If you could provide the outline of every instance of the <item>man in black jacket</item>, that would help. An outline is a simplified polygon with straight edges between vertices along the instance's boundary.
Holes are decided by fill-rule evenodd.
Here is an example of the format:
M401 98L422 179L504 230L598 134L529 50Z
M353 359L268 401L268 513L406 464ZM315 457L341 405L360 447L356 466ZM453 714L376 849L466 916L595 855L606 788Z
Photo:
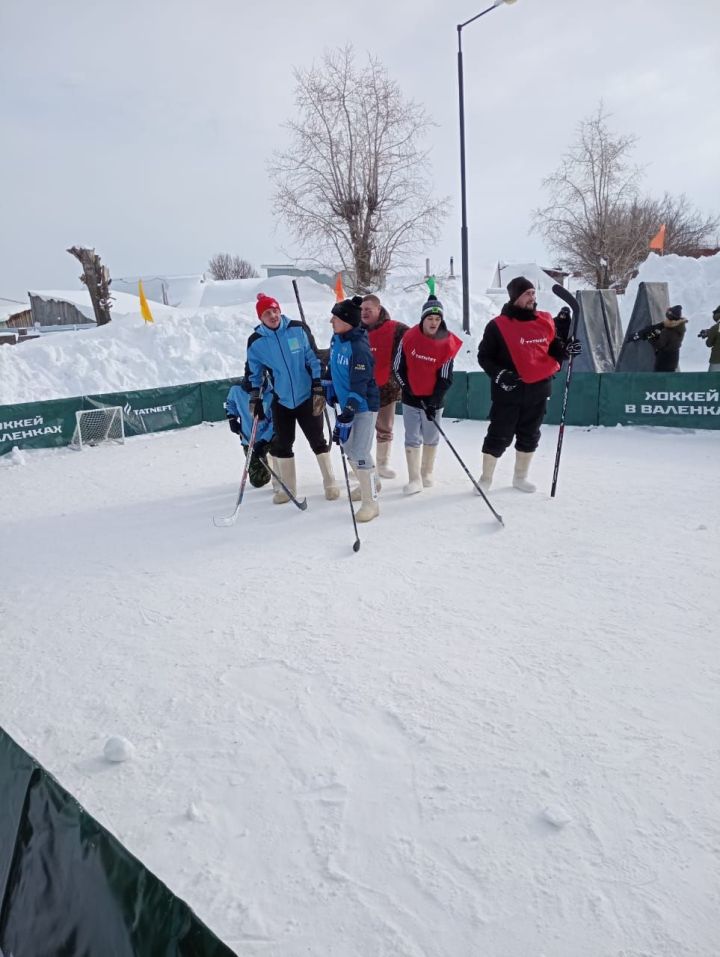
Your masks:
M667 310L665 318L662 322L645 327L635 334L630 341L647 341L652 344L655 352L654 372L678 372L680 348L686 331L687 319L682 316L682 305L676 305Z
M549 313L538 311L534 285L524 277L515 277L507 286L508 300L497 317L488 323L478 349L478 362L491 379L491 405L488 430L483 446L483 469L479 484L486 490L490 488L497 462L515 437L516 458L512 486L526 492L536 492L536 486L527 480L531 460L539 442L540 428L551 392L552 377L559 371L563 358L580 353L580 344L569 339L569 316L560 314L556 322Z

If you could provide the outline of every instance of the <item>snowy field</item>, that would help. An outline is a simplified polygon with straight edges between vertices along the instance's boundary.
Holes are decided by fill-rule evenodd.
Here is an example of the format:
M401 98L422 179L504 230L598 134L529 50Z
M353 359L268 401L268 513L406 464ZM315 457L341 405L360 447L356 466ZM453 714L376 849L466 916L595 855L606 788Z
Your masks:
M309 510L272 506L269 489L249 490L236 527L217 529L210 516L232 511L242 455L225 425L130 439L125 446L15 454L0 462L3 492L0 723L241 955L336 957L717 957L720 935L718 826L720 682L717 581L720 502L717 493L720 433L646 429L568 429L557 499L548 498L556 428L546 428L532 477L542 485L534 497L509 488L510 457L500 462L493 500L506 519L501 530L445 447L438 456L438 485L416 497L402 497L402 476L384 486L380 518L361 529L362 549L355 555L347 500L324 501L317 467L300 441L298 470ZM447 424L460 452L476 470L485 423ZM137 747L134 759L115 766L102 758L108 736L124 735ZM402 445L395 443L394 465L402 468Z

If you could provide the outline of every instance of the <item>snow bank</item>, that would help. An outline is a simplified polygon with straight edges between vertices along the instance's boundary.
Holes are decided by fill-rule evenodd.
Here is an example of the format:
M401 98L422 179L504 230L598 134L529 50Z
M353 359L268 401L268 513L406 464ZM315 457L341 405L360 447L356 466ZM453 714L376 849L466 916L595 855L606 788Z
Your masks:
M99 329L57 333L14 347L0 348L0 405L94 393L143 389L241 375L244 367L246 340L257 323L254 301L261 290L277 298L287 316L299 317L290 277L230 281L195 283L192 296L200 298L199 307L177 308L151 303L155 324L147 327L141 317L138 298L130 293L114 292L113 323ZM630 317L639 281L668 281L671 303L681 302L691 321L680 358L683 371L705 370L709 353L696 333L709 324L712 310L720 301L720 256L698 260L672 256L660 257L651 255L629 287L621 306L625 326ZM392 316L411 326L416 323L428 289L418 275L393 277L381 297ZM330 343L329 313L335 298L331 288L303 276L297 281L307 320L320 347ZM496 295L471 294L471 332L455 363L459 370L477 371L476 350L485 325L498 311L505 297L501 291ZM438 294L444 304L447 323L452 331L462 336L462 287L460 278L438 280ZM92 315L88 293L84 291L43 291L40 296L70 300L87 315ZM491 270L477 269L473 276L473 287L484 290L492 279ZM538 296L540 307L555 313L560 302L545 289ZM512 278L513 268L503 270L503 280Z
M699 331L712 325L712 312L720 303L720 253L713 256L698 259L673 255L662 256L652 253L641 266L638 276L628 285L625 295L620 298L623 324L626 329L630 318L640 282L667 282L670 305L682 304L683 313L689 320L686 334L680 354L680 371L706 371L709 360L709 351L704 341L698 338Z
M114 293L113 322L106 326L75 332L54 333L13 348L0 349L0 405L87 394L148 388L243 375L247 339L257 323L255 308L257 293L263 291L277 298L286 314L299 317L291 280L288 276L203 284L202 305L199 309L178 309L151 302L155 323L147 326L141 318L138 298L128 293ZM306 317L320 347L328 344L331 336L329 317L335 298L331 288L303 276L297 280ZM399 278L392 282L381 298L393 316L409 325L416 324L427 293L425 282ZM487 321L497 312L497 305L487 296L472 296L472 332L456 364L459 369L477 369L476 355L477 343ZM438 293L444 303L449 327L461 334L461 283L458 279L438 282ZM90 299L86 291L43 291L43 297L69 300L91 316Z

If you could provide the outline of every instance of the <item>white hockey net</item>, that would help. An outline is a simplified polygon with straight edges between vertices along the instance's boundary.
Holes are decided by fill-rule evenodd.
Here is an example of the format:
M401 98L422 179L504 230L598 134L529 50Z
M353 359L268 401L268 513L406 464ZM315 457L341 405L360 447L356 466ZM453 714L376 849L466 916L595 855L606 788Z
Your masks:
M124 420L122 407L102 407L76 412L76 425L72 440L71 447L80 450L87 445L93 446L109 441L124 442Z

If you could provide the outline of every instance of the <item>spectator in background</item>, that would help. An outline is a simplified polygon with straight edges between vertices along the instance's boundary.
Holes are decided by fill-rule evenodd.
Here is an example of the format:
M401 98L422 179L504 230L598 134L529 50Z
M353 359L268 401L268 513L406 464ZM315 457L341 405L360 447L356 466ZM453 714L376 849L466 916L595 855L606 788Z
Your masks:
M682 305L676 305L667 310L665 319L661 322L643 328L633 336L631 341L647 341L653 346L655 353L655 359L654 372L678 372L680 348L686 331L687 319L682 317Z
M708 372L720 372L720 304L714 311L712 315L713 325L707 329L701 330L699 337L705 339L707 347L711 349L710 355Z

